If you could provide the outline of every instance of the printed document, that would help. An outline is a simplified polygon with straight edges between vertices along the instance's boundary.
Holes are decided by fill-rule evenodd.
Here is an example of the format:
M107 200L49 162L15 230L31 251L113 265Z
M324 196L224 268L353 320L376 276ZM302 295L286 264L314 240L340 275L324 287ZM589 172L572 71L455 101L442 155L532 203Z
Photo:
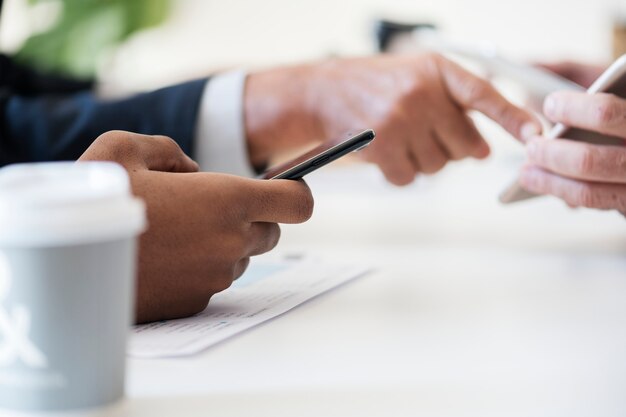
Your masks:
M227 290L213 296L206 310L189 318L165 321L135 326L130 339L129 355L134 357L151 358L183 356L197 353L236 334L282 314L316 296L367 273L369 268L361 266L333 264L310 259L278 259L268 260L253 260L247 272Z

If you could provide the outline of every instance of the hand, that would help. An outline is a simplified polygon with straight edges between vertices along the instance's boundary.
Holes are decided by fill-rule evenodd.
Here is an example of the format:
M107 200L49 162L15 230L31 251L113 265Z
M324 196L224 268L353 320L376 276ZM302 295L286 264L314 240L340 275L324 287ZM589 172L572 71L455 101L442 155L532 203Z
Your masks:
M252 163L261 163L278 150L338 136L349 130L372 128L377 132L377 138L367 149L360 153L365 159L377 163L390 182L400 185L411 183L417 173L433 173L443 168L448 161L468 157L485 158L489 153L489 147L466 113L471 110L478 110L496 121L517 138L523 139L541 132L540 124L533 116L509 103L486 81L474 76L457 65L435 54L421 56L389 55L367 58L334 60L319 64L263 72L251 75L248 80L245 101L245 122Z
M523 169L520 181L523 187L534 193L555 195L574 207L582 206L606 210L614 209L626 214L626 146L617 146L595 145L561 139L553 140L538 138L530 141L527 148L528 158L528 165ZM553 121L626 139L626 101L610 94L601 94L589 95L584 93L558 92L547 97L544 107L545 115Z
M200 312L206 307L212 295L229 287L234 279L242 275L251 257L271 250L277 243L281 232L277 223L298 223L306 221L312 214L313 200L309 189L304 182L285 180L255 180L227 175L208 173L197 173L197 164L184 154L175 142L166 137L140 135L127 132L107 132L95 141L79 160L108 160L118 162L128 171L134 193L146 201L149 229L140 239L136 312L136 322L143 322L183 317Z
M601 75L605 68L604 66L585 64L568 61L562 61L564 62L538 64L539 67L547 70L587 88Z

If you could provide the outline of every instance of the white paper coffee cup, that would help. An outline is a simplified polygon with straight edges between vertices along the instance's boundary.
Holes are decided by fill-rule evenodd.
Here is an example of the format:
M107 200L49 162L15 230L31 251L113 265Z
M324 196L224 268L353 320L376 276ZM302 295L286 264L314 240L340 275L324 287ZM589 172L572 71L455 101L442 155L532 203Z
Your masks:
M37 412L67 411L109 406L122 398L124 390L126 338L132 321L137 236L145 229L145 207L140 200L132 196L127 172L120 166L109 162L19 164L0 169L0 411Z

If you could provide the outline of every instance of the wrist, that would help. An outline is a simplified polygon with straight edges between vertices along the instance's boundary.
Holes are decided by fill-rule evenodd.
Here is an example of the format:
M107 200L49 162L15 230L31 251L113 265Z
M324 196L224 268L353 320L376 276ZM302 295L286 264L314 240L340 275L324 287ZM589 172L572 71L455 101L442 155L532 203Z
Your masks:
M302 65L259 72L251 74L247 77L244 96L244 125L250 159L253 166L258 167L265 165L278 152L301 147L312 142L319 140L323 134L315 106L314 69L313 65Z

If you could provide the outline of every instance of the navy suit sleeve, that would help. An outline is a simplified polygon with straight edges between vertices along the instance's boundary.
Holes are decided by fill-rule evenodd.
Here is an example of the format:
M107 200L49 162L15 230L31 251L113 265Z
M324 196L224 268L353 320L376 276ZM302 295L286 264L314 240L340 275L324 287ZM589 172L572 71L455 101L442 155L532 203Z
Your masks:
M76 160L100 134L110 130L126 130L144 134L156 134L169 136L176 140L187 154L193 155L193 140L201 97L207 80L203 79L189 82L119 100L100 100L89 92L60 95L12 95L6 94L0 98L0 166L11 163L64 160Z

